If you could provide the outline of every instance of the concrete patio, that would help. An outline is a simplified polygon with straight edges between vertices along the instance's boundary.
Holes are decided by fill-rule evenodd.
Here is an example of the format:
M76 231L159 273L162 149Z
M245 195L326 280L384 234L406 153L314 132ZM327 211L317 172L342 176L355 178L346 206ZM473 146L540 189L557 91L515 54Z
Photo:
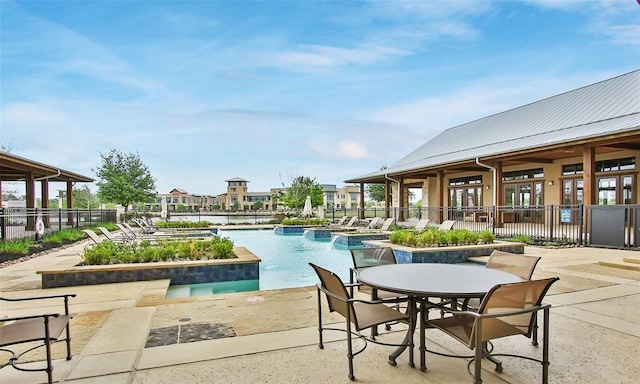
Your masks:
M324 349L317 347L317 317L315 287L182 298L164 299L168 281L124 283L41 290L38 270L65 267L79 263L83 243L0 268L0 290L3 296L16 297L69 292L78 294L71 300L73 360L64 360L63 344L54 347L54 378L64 383L348 383L344 334L337 332L325 334L330 338ZM550 383L636 383L640 364L640 271L599 265L598 261L621 262L624 257L637 257L635 252L590 248L549 249L526 247L526 254L542 256L533 278L559 276L561 280L553 286L545 301L553 305L551 313ZM466 360L427 354L428 371L424 372L409 366L407 352L399 358L397 367L387 364L387 356L392 348L370 344L366 351L356 357L354 363L357 381L365 383L472 383L466 372ZM540 383L541 365L517 359L504 358L504 373L494 373L492 364L486 364L483 376L484 383ZM25 373L6 367L0 371L0 383L45 383L45 372ZM497 349L537 356L540 349L531 346L526 338L516 336L496 342ZM4 317L49 311L59 311L59 307L34 307L32 303L3 303L0 316ZM428 347L465 353L469 352L436 330L427 330ZM398 325L384 340L399 340L406 328ZM328 317L327 321L341 321L341 317ZM33 353L33 360L41 359L43 354Z

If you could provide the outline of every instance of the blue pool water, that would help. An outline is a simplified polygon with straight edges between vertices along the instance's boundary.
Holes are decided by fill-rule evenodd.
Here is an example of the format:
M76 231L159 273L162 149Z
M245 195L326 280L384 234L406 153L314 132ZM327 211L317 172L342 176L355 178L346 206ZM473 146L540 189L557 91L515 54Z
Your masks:
M266 290L307 286L314 285L319 282L317 276L308 263L312 262L332 271L340 276L343 281L348 281L352 260L349 250L343 249L335 249L329 241L316 241L305 238L302 234L294 235L276 235L273 230L219 230L218 235L232 240L235 246L243 246L260 258L260 280L170 286L166 294L166 298L195 296L256 290Z
M335 249L329 241L316 241L308 239L301 235L277 235L271 230L218 230L219 236L231 239L235 246L241 246L246 248L261 259L259 289L265 290L315 285L318 281L317 275L307 263L312 262L336 273L346 282L349 278L349 269L352 264L350 252L345 249Z

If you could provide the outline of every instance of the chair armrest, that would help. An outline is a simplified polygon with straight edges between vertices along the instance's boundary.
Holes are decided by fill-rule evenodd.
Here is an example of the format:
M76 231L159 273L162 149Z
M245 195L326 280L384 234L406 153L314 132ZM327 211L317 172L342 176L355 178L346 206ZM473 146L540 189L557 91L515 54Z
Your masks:
M46 314L42 314L27 316L10 317L4 318L0 318L0 322L17 321L22 320L26 320L38 318L54 317L58 317L61 315L58 313L48 313Z
M24 301L33 300L46 299L59 298L76 297L76 294L57 294L59 295L54 295L40 296L34 297L14 298L0 297L0 300L9 301Z
M64 314L69 316L69 297L76 297L76 293L70 293L68 294L62 294L42 296L30 297L18 298L14 298L0 297L0 300L5 301L17 302L18 301L25 301L40 300L49 299L64 298L64 307L65 309Z
M546 308L551 307L551 305L542 303L542 304L525 309L504 311L488 313L479 313L474 311L464 310L458 310L438 304L434 303L429 303L430 307L437 308L446 313L458 316L469 316L477 318L491 318L500 317L511 316L539 311Z

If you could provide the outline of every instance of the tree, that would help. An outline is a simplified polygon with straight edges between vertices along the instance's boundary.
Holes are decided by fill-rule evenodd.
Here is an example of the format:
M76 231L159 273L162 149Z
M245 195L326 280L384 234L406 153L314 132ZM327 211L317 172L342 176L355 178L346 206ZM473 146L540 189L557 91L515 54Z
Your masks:
M261 210L263 206L263 202L261 201L255 201L252 206L252 210L256 211Z
M94 170L99 180L95 183L98 187L98 197L103 201L117 203L125 207L125 214L130 204L137 203L151 203L156 200L155 181L147 167L141 160L139 154L125 153L119 151L115 149L111 149L107 154L101 153L102 165Z
M292 180L291 185L281 199L284 205L295 210L303 209L307 196L311 196L312 207L316 207L324 203L324 192L322 187L312 178L303 176L299 176Z
M79 188L73 188L73 202L74 208L89 209L95 209L99 207L100 203L98 198L91 191L88 186L84 186Z
M367 189L370 200L377 202L380 202L385 201L385 185L383 184L367 184ZM384 165L379 170L383 170L387 168L387 167L388 166Z

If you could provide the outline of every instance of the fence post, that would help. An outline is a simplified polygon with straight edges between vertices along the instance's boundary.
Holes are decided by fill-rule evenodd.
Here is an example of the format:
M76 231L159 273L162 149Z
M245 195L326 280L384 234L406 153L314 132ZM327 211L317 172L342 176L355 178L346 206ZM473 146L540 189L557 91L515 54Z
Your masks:
M0 208L0 236L3 241L7 241L6 232L5 212L5 208L1 207Z
M581 245L585 245L583 235L586 228L583 224L583 220L584 216L583 214L584 210L584 205L580 203L578 211L578 226L579 236L578 234L579 240L579 244Z
M58 230L61 231L62 229L62 208L59 208L58 211Z
M554 239L554 229L555 223L554 204L550 205L550 214L549 227L550 225L549 232L549 241L553 241Z

